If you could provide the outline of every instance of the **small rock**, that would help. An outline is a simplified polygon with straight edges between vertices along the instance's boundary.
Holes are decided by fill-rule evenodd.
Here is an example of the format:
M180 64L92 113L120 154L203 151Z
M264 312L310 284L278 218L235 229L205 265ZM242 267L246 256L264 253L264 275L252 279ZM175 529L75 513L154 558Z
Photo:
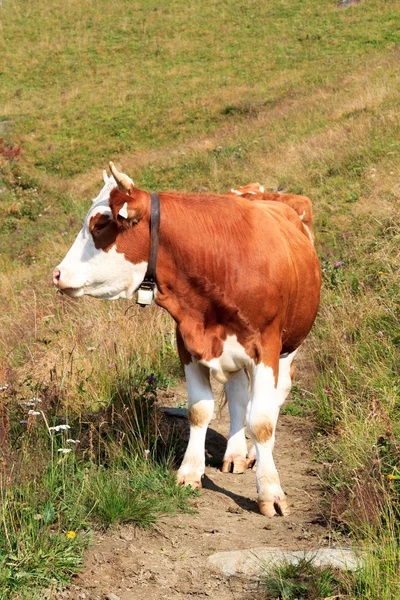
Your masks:
M228 507L227 512L235 514L241 514L245 511L239 507Z
M120 600L120 597L113 593L108 593L110 594L106 594L105 599L106 600Z
M211 529L207 530L208 529L204 530L205 533L214 534L219 533L219 530L215 529Z

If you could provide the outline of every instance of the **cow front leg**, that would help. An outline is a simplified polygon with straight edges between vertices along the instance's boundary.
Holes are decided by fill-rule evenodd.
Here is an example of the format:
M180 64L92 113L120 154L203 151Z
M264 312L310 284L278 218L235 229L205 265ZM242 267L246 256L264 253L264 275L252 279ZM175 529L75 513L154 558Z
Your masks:
M274 369L263 364L255 366L253 372L252 391L248 409L247 420L249 430L254 442L257 460L256 477L259 509L261 513L267 516L272 516L276 514L285 515L290 514L286 498L281 486L279 476L272 455L275 438L275 430L280 408L290 391L293 371L292 364L296 352L279 361L279 376L277 386L275 382Z
M184 366L188 396L188 415L190 426L190 435L188 445L181 465L178 471L177 476L178 483L185 485L189 485L193 488L201 488L201 479L205 470L205 439L208 426L213 414L214 408L214 401L213 394L210 383L210 377L208 368L196 362L192 362Z
M247 447L245 435L245 422L246 410L249 400L248 390L249 388L249 380L246 372L242 369L229 380L225 385L225 391L227 396L230 419L230 427L226 451L223 459L222 470L223 473L244 473L248 466L246 458L247 452Z

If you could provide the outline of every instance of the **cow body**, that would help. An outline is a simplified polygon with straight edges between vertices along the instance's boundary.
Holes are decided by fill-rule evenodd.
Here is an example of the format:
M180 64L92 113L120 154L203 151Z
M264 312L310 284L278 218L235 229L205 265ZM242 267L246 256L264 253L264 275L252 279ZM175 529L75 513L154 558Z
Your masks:
M235 197L170 193L160 193L161 217L157 271L156 303L166 309L177 323L177 344L187 381L190 430L188 447L178 474L178 481L199 488L205 466L204 447L206 431L215 409L209 374L225 385L231 420L230 432L223 467L224 471L242 472L257 457L257 485L260 511L267 515L287 513L287 504L272 457L276 424L280 407L290 390L293 373L293 361L298 348L310 330L317 312L321 280L318 259L299 218L293 219L294 211L272 207L270 202L251 202L240 196ZM130 299L144 278L150 246L149 226L150 214L150 195L129 185L125 191L109 189L112 182L108 181L87 215L84 226L68 254L54 272L54 281L58 288L73 296L85 294L111 299L122 297ZM248 457L244 428L246 422L256 449Z

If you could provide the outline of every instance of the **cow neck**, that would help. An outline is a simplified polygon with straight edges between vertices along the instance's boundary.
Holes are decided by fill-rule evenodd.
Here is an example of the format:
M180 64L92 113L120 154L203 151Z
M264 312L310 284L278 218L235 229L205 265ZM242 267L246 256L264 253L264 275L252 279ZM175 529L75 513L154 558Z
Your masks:
M151 304L154 298L154 291L156 284L156 270L158 253L160 221L160 200L159 195L155 193L151 195L150 235L150 246L148 264L144 279L138 290L137 304L143 307Z

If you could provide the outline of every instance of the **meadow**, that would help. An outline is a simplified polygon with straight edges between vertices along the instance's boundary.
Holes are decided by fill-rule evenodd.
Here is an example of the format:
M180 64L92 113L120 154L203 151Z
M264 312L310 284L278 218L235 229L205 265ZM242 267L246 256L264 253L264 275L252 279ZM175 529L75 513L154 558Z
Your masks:
M400 123L400 4L379 0L342 7L329 0L215 1L200 2L136 0L63 0L4 0L0 8L0 291L0 448L1 454L0 599L40 598L41 590L60 587L78 570L93 529L124 521L149 526L165 510L190 510L190 494L174 486L169 451L159 446L153 405L156 391L180 379L172 322L167 314L120 301L108 303L85 298L75 302L54 293L50 273L73 241L89 205L101 187L101 173L111 159L144 190L222 191L257 180L271 190L308 194L314 205L316 245L325 279L320 312L307 346L306 394L293 394L285 410L306 415L315 423L312 444L327 493L327 508L333 528L343 529L366 554L365 568L348 581L348 598L390 600L399 588L400 451L399 447ZM110 506L96 500L100 497L116 499Z

